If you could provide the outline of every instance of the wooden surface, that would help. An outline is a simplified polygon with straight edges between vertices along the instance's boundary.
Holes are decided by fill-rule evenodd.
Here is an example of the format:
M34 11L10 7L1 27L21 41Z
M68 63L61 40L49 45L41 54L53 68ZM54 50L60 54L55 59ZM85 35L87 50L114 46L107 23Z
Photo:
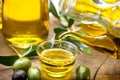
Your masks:
M75 70L78 65L83 64L87 65L90 69L91 73L91 80L93 79L93 76L95 72L98 67L104 60L107 56L94 50L92 50L92 55L90 56L85 55L81 53L79 56L78 56L76 65L72 72L65 76L66 77L60 78L52 78L46 75L46 73L41 70L42 72L42 76L43 80L75 80ZM96 80L120 80L120 60L112 59L114 58L109 57L102 67L101 68L99 72L98 73ZM1 29L0 32L0 55L4 55L9 56L7 55L12 55L17 54L10 48L9 48L5 42L5 41L1 32ZM0 80L11 80L11 79L13 72L11 67L3 66L5 65L0 64ZM56 19L52 19L51 22L51 28L49 38L53 35L53 28L57 27L61 27L60 26L57 20ZM37 66L41 69L39 65L38 58L31 58L32 64L33 65Z

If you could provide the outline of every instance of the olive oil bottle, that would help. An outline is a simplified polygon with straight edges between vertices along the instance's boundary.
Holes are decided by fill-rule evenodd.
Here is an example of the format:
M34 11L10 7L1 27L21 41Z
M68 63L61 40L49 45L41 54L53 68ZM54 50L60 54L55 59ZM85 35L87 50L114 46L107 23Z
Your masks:
M5 38L10 45L20 48L25 48L31 45L34 45L39 43L47 39L49 28L49 21L48 4L48 0L4 0L3 7L3 28L2 30Z
M109 55L114 58L119 59L120 59L120 33L119 35L120 29L120 1L118 0L60 0L60 11L62 14L67 16L75 20L76 23L74 25L74 30L64 33L60 35L60 39L63 39L67 37L68 36L70 36L81 42L82 42L95 49L105 54Z

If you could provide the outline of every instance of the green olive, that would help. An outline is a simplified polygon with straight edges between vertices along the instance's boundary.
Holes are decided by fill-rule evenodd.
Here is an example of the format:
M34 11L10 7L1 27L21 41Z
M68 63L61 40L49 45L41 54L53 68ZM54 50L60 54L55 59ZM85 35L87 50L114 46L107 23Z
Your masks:
M88 67L84 65L79 65L76 70L76 79L79 80L90 80L90 71Z
M29 68L28 71L27 76L28 74L28 80L41 80L41 73L39 69L40 68L35 67L37 66L33 66Z
M27 71L30 66L31 68L31 62L28 58L24 57L18 59L14 62L13 67L13 71L22 70Z
M12 80L27 80L27 75L25 71L23 70L19 70L15 72L12 76Z

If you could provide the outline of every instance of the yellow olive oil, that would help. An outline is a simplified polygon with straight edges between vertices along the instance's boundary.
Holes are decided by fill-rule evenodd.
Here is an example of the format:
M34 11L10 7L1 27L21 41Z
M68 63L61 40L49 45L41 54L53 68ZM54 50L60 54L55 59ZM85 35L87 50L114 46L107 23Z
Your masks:
M39 55L40 63L40 64L44 71L45 70L50 76L55 77L60 77L64 76L64 75L72 70L74 66L75 62L75 54L74 54L71 52L66 50L53 48L54 49L49 49L43 50L40 54L42 55Z
M77 20L81 18L82 20L82 17L87 15L88 16L92 16L94 17L95 15L99 15L109 21L112 22L119 19L120 17L120 5L118 4L119 2L119 0L86 0L88 1L84 0L67 0L65 1L64 2L64 3L62 7L62 9L64 12L66 14L74 18L74 19L78 19Z
M48 7L48 0L4 0L3 11L3 29L2 29L5 39L11 44L16 47L25 48L32 44L36 44L41 42L47 39L49 28L49 24Z
M88 1L84 0L76 0L76 2L74 8L75 11L81 14L93 14L93 15L97 13L98 12L98 8L94 3L92 0L86 0Z
M112 25L113 23L113 22L120 19L120 6L117 6L113 7L104 8L102 9L101 7L101 16L103 16L103 18L107 19Z
M80 24L80 30L84 31L87 35L92 36L98 36L103 35L107 32L106 29L102 28L100 24L96 23L90 23L88 24Z

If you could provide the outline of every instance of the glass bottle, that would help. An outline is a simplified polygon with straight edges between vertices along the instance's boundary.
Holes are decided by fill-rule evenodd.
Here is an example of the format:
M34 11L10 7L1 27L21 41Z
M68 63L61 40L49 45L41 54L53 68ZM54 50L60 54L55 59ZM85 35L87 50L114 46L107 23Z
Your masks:
M65 15L75 20L77 23L74 24L74 29L77 28L76 30L72 31L66 32L60 35L60 39L63 39L67 37L68 36L70 36L76 39L81 42L82 42L99 51L105 54L107 54L114 58L120 58L120 42L119 44L120 38L120 34L118 33L120 30L120 12L119 14L120 8L119 9L120 3L120 1L118 0L61 0L60 3L60 12Z
M93 16L97 14L98 12L98 6L96 6L94 2L91 0L86 0L88 1L84 0L60 0L60 12L69 16L75 19L75 20L79 20L82 19L83 16Z
M46 40L48 36L49 26L49 19L48 4L48 0L4 0L3 7L3 11L2 15L3 19L2 18L3 22L3 26L2 31L5 38L9 45L11 45L18 48L25 48L31 45L35 45L41 42Z

